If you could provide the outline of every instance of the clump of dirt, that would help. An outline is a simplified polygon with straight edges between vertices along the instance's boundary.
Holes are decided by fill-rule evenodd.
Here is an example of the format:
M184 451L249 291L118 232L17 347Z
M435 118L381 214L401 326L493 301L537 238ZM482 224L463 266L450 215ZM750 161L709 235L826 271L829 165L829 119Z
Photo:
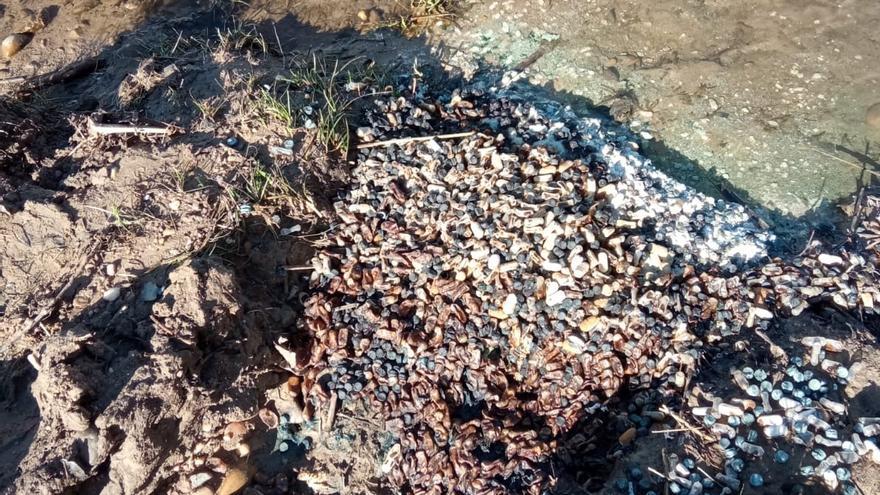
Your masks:
M28 165L32 164L34 159L31 149L37 144L43 127L43 122L39 115L20 102L10 99L0 97L0 214L8 210L9 204L15 201L16 197L15 189L22 179L27 177Z
M30 452L21 462L15 488L25 494L47 488L55 494L73 488L81 492L101 485L109 493L134 493L153 492L176 481L175 467L187 461L185 453L193 450L198 442L218 435L228 422L254 415L258 404L255 385L262 377L247 374L249 361L268 358L257 351L264 339L259 327L242 326L243 309L237 301L242 297L233 272L214 260L193 260L170 271L161 298L154 304L132 296L93 308L93 314L70 323L60 332L47 338L31 356L39 370L31 388L40 411L39 426Z

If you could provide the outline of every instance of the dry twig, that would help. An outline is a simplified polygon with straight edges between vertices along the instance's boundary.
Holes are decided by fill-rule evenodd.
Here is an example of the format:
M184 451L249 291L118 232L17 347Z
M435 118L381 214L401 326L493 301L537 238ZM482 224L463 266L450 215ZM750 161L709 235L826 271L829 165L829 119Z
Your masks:
M62 83L98 69L103 65L104 61L98 57L91 57L68 65L57 70L47 73L28 78L22 76L0 79L0 85L20 84L21 86L15 89L20 92L33 91L58 83Z
M459 133L434 135L430 136L416 137L400 138L368 143L359 144L356 149L362 149L385 146L396 145L400 145L412 142L419 142L428 141L436 139L441 140L468 137L474 135L476 131L468 131Z
M170 135L175 132L175 128L171 127L137 126L129 125L103 124L97 123L90 119L89 122L89 129L92 134L101 135L128 134L141 134Z
M691 425L682 417L664 405L660 407L660 411L667 414L671 417L681 426L697 436L702 440L708 443L714 442L714 439L699 429Z

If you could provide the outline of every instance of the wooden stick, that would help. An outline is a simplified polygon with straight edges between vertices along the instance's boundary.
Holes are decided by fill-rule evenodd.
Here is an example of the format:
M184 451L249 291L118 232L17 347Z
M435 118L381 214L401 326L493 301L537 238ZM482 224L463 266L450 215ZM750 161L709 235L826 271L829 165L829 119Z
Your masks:
M103 244L103 239L98 242L94 242L85 252L81 257L76 266L70 273L67 282L59 289L48 303L42 307L32 320L9 339L0 348L0 352L5 353L23 335L29 333L42 323L43 321L54 313L60 300L66 296L68 292L79 278L88 263Z
M57 70L44 74L28 78L22 76L0 79L0 85L15 84L22 84L16 91L34 91L53 84L62 83L99 69L104 63L103 59L99 57L91 57L70 64Z
M542 42L534 52L518 64L515 68L516 71L523 71L535 63L545 55L554 49L559 45L560 40L558 39L548 42Z
M0 85L15 84L26 82L27 78L23 76L14 76L16 77L12 77L1 79L0 80Z
M322 421L321 428L322 432L329 432L333 427L335 420L337 411L338 403L337 392L332 392L330 398L326 419L326 421Z
M673 429L669 429L655 430L651 431L652 434L656 434L673 433L679 432L690 431L686 428L677 428Z
M171 127L161 127L139 126L126 125L104 124L97 123L90 119L89 124L90 131L95 134L100 135L131 134L144 134L171 135L175 130Z
M383 141L359 144L356 149L362 149L385 146L405 144L411 142L422 142L436 139L441 140L468 137L477 133L474 131L469 131L467 132L418 137L399 138Z
M660 407L660 411L666 413L671 417L682 427L686 429L700 438L706 442L714 442L714 439L697 428L692 426L683 418L668 408L668 407L664 405Z
M764 332L756 328L754 331L760 338L770 345L771 354L778 359L782 359L782 362L787 362L787 355L783 349L779 346L774 343Z
M295 272L296 271L310 271L314 270L314 266L286 266L283 268L287 271Z
M664 447L661 451L663 465L665 473L670 473L671 469L667 455L667 451ZM668 476L664 475L663 477L665 481L664 484L664 495L669 495L669 480Z
M648 467L648 471L653 474L665 480L668 480L667 476L661 473L654 468L652 467Z

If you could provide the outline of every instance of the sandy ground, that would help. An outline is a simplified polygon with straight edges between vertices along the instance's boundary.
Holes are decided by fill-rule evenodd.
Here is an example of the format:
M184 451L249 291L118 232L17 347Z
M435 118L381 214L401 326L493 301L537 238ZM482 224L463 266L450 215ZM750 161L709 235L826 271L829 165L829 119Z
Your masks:
M796 238L837 229L837 202L854 193L861 165L870 162L880 130L866 112L880 99L878 25L880 3L864 1L835 3L756 0L745 2L526 1L470 2L453 26L414 40L367 29L394 20L409 2L361 0L343 2L255 0L241 12L239 25L226 24L222 2L51 1L0 2L0 33L33 32L33 39L16 55L0 64L1 77L31 77L101 54L83 77L30 95L42 112L28 115L5 101L0 126L4 144L0 225L0 440L0 492L183 493L197 491L195 478L214 491L226 480L244 476L264 493L299 492L307 485L317 492L374 492L381 426L359 423L349 436L313 434L316 452L310 459L279 455L261 409L283 405L286 375L273 344L295 318L297 278L284 270L308 260L309 238L279 238L278 230L298 225L308 234L321 231L325 202L345 179L344 157L309 153L302 135L290 136L259 111L253 96L298 61L254 49L258 34L308 61L309 54L378 63L390 76L420 72L426 85L440 69L471 74L481 63L496 80L503 70L520 66L535 86L585 112L597 105L643 132L642 146L669 174L708 193L756 206L765 221ZM233 134L262 156L291 136L314 169L284 169L302 183L317 184L290 201L268 202L242 223L227 193L247 189L254 156L223 144ZM168 123L188 131L175 141L89 138L85 121L97 110L112 122ZM847 336L877 377L876 353L864 332ZM256 30L235 31L243 46L219 48L218 30L236 29L253 22ZM879 490L875 474L869 468L858 474L864 487ZM826 321L821 320L789 332L818 332ZM188 257L207 249L225 261ZM353 479L345 459L363 459ZM632 460L651 452L656 444L645 442ZM155 287L165 288L160 298L148 297Z
M458 29L442 36L443 41L464 54L453 60L477 59L512 68L528 57L542 43L555 43L545 55L530 66L529 77L533 81L611 108L622 120L642 122L654 138L646 144L670 174L705 191L730 191L745 201L769 209L768 218L779 221L786 217L826 223L833 203L855 192L861 161L845 150L876 156L880 127L867 110L880 100L880 40L874 28L880 18L880 5L871 1L809 2L758 0L739 2L661 0L648 3L635 1L506 0L474 3Z

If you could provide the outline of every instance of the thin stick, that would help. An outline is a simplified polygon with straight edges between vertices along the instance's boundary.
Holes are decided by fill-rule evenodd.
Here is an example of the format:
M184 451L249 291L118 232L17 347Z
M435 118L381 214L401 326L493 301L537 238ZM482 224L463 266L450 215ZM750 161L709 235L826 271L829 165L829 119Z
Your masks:
M0 79L0 85L12 84L16 84L24 82L28 79L27 78L23 76L16 76L14 77Z
M810 150L823 155L827 157L838 161L856 168L863 169L864 167L864 171L877 177L880 177L880 173L874 171L869 169L860 164L846 160L832 154L819 149L807 146L806 149Z
M287 271L295 272L296 271L310 271L314 270L314 266L286 266L283 268Z
M94 242L81 257L76 266L70 273L67 282L59 289L48 303L44 305L30 323L21 329L9 339L0 351L5 353L22 335L29 333L55 312L57 306L60 300L64 297L79 278L83 270L94 255L103 244L103 242Z
M133 126L129 125L99 124L90 119L89 124L90 131L95 134L100 135L131 134L145 134L170 135L174 132L174 128L170 127Z
M335 420L337 411L338 403L337 392L330 393L331 394L327 412L326 421L322 422L321 426L322 431L329 432L333 427Z
M671 470L671 468L668 461L667 452L664 447L661 451L662 459L664 470L668 474ZM665 481L664 486L664 495L669 495L669 477L664 475L663 477Z
M664 405L660 407L660 411L666 413L671 417L682 427L695 434L701 439L706 442L713 442L714 439L697 428L692 426L683 418L668 408L668 407Z
M16 91L34 91L53 84L62 83L98 69L104 64L104 60L99 57L91 57L70 64L60 69L44 74L28 78L19 76L5 79L0 79L0 85L13 84L22 84Z
M560 40L558 39L548 42L541 43L537 49L530 55L516 66L514 70L523 71L535 63L545 55L554 49L559 45Z
M709 479L713 479L713 477L706 472L703 468L698 466L697 469L698 470L703 474Z
M668 479L667 476L661 473L652 467L647 467L648 471L653 474L664 479Z
M468 137L477 133L474 131L469 131L467 132L418 137L401 138L362 144L357 145L357 149L362 149L385 146L405 144L411 142L422 142L436 139L441 140Z
M858 221L861 213L862 205L864 199L864 195L866 190L866 185L862 184L858 192L856 201L855 206L853 210L853 216L850 227L850 232L851 236L855 232L858 225ZM864 176L864 172L868 172L867 167L863 167L862 172L859 181L861 183Z
M677 428L676 429L672 429L654 430L650 432L653 434L674 433L679 432L690 431L686 428Z
M775 357L784 361L782 362L787 362L787 355L783 349L779 346L774 343L764 332L756 328L754 331L760 338L770 345L771 354Z

